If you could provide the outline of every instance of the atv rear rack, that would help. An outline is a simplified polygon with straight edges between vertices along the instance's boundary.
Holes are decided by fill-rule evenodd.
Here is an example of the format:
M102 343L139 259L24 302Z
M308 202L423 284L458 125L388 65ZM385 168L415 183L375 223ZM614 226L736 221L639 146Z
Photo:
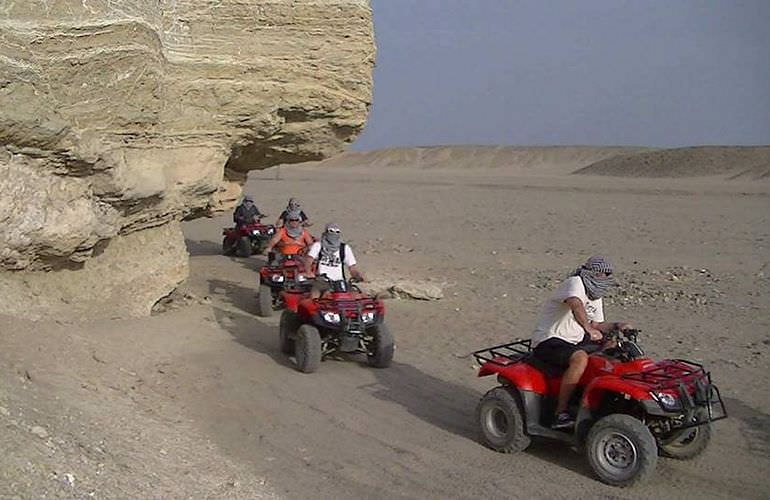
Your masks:
M490 363L501 366L505 366L517 362L530 355L532 351L531 339L526 339L513 342L512 343L502 344L472 352L472 354L479 364Z

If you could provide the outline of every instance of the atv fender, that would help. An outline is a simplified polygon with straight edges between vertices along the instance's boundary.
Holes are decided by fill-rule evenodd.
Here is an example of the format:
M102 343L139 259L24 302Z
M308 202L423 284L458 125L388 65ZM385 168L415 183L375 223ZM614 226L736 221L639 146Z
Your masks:
M281 296L285 305L286 309L294 312L298 312L299 303L305 298L305 294L285 292L281 292Z
M497 374L499 379L504 380L511 385L521 391L527 391L536 393L542 395L547 393L547 384L546 379L540 371L526 363L522 362L517 362L505 365L493 361L485 363L480 367L478 375L480 377Z
M633 400L641 402L652 399L648 387L641 387L626 379L612 375L597 377L587 385L585 389L581 400L582 406L594 412L599 409L607 392L619 394L628 400Z

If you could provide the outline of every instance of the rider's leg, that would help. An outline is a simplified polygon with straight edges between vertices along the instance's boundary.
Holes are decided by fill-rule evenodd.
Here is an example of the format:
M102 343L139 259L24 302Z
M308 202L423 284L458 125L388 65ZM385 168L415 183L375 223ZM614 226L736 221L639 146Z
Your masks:
M555 413L558 414L566 411L569 400L586 368L588 361L588 356L586 352L582 350L577 350L569 357L569 365L567 369L563 374Z

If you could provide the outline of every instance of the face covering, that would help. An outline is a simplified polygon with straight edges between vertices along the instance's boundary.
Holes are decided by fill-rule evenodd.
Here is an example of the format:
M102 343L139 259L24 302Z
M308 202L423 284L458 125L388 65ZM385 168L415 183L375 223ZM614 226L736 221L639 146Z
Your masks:
M322 236L321 241L321 252L325 255L332 255L338 251L340 247L341 242L340 233L332 233L325 231Z
M602 297L614 282L612 277L613 269L612 265L606 258L599 256L592 256L580 267L572 275L580 277L586 290L586 294L592 301ZM605 273L605 277L601 277L595 276L597 272Z
M301 236L303 229L302 225L298 224L296 227L292 227L291 223L288 222L288 220L292 219L296 219L301 220L299 212L290 212L287 217L287 222L285 226L286 232L290 237L295 239Z

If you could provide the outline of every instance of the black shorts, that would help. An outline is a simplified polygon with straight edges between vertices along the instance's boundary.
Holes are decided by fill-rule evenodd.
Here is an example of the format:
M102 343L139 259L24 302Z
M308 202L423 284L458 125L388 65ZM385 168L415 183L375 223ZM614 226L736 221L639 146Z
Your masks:
M540 343L534 348L533 352L536 357L542 361L549 364L565 368L569 365L570 358L574 352L582 350L587 353L594 352L599 345L590 342L585 339L576 345L556 337L551 337Z

